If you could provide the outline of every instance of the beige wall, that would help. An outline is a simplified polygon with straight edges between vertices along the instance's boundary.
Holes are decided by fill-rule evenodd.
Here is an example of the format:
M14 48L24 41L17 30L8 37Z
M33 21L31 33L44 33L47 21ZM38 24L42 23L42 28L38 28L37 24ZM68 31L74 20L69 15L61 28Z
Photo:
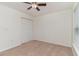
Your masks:
M49 14L42 16L41 16L34 18L33 25L33 39L35 40L39 40L53 43L62 45L71 47L72 45L72 21L73 15L72 14L72 10L68 9L70 10L66 10L54 13Z
M2 51L6 50L10 48L16 47L18 45L23 44L21 43L26 42L32 39L32 21L30 21L26 19L23 19L20 17L31 18L30 16L18 11L14 9L12 9L6 6L0 5L0 51Z

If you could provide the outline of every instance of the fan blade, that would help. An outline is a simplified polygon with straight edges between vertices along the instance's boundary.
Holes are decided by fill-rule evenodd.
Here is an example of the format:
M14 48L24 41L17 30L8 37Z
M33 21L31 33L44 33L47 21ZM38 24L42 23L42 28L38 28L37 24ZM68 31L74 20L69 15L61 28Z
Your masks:
M37 7L35 8L39 11L41 10Z
M31 5L28 9L27 7L28 10L32 8L32 7Z
M39 6L46 6L46 3L39 3L41 4L36 4Z
M32 4L29 2L25 2L23 3Z

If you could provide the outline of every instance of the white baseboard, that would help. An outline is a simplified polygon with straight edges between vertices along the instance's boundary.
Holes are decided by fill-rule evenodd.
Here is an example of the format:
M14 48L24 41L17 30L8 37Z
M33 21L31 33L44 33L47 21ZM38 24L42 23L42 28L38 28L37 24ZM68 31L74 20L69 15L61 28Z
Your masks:
M11 46L1 50L0 51L1 52L14 48L22 44L16 44L18 45Z
M25 42L23 41L20 42L16 44L13 44L13 45L4 49L1 49L0 52L1 52L14 48L23 44L24 43L26 43L26 40ZM28 41L27 40L27 42L28 42Z
M62 43L54 42L46 40L39 40L37 41L42 41L50 43L59 45L69 47L73 47L70 45L64 44Z

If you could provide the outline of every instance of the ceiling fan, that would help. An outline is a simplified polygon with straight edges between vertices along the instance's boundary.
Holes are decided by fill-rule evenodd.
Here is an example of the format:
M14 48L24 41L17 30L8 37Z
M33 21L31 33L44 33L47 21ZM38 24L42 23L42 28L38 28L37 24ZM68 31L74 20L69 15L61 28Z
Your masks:
M39 6L46 6L46 3L42 3L32 2L33 3L27 2L23 2L30 5L32 5L26 9L31 10L29 9L34 8L38 11L40 11Z

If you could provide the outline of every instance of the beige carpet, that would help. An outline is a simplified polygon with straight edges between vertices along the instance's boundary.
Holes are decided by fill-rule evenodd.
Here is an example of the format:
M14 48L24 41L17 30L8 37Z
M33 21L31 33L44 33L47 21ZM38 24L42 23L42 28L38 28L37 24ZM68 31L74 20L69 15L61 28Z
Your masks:
M73 56L72 51L72 49L68 47L57 45L44 42L40 41L32 40L32 41L25 43L19 46L12 49L10 49L6 51L0 53L0 56Z

